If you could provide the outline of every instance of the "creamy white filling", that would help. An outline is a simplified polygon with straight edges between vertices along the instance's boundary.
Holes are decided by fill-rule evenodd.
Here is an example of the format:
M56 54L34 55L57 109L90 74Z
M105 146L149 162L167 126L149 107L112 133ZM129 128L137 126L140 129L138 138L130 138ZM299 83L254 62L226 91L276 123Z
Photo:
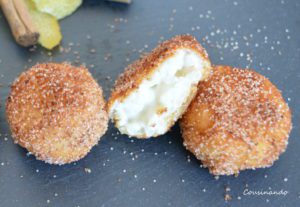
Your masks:
M150 78L143 80L138 89L131 93L126 99L121 102L116 100L110 110L110 117L117 122L117 126L121 133L127 134L131 136L144 136L149 137L164 134L168 129L171 122L175 121L180 117L182 112L180 109L187 100L190 94L192 87L202 79L203 63L201 56L189 49L179 49L173 56L165 60L155 71Z

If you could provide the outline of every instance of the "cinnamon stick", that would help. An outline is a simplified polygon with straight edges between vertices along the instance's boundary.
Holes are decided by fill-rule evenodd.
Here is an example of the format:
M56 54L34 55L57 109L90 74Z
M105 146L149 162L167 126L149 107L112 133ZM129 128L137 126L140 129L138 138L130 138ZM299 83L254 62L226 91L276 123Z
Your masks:
M7 20L10 27L12 33L17 43L25 47L36 44L38 40L39 36L39 34L31 19L27 6L24 1L25 0L0 0L0 4L4 14Z

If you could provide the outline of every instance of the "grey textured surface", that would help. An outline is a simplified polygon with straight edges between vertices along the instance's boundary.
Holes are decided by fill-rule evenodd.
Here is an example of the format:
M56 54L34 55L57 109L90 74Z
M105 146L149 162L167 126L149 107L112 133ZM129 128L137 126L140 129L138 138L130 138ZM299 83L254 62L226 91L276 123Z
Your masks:
M300 158L299 154L300 71L300 2L296 0L237 0L163 0L136 0L129 8L99 1L85 1L84 5L73 15L61 21L64 48L72 48L69 53L55 50L50 58L45 50L40 48L35 52L31 52L16 45L13 41L4 18L0 17L0 85L1 108L0 108L0 207L15 206L62 206L66 207L85 206L256 206L299 206L300 198ZM158 41L181 33L190 33L196 36L206 48L213 63L253 68L266 76L281 89L293 112L293 121L294 127L290 137L288 149L271 168L244 171L237 177L221 177L217 180L209 174L207 169L199 167L201 163L183 148L178 126L173 127L172 131L165 135L156 139L144 140L129 139L125 136L118 135L116 130L112 125L100 142L87 157L76 163L63 166L56 166L45 164L31 156L25 156L27 151L13 144L5 116L4 103L9 91L9 84L27 67L39 62L50 61L79 61L87 66L104 89L107 97L115 79L127 64L139 56L139 50L148 51L156 45ZM250 190L278 191L282 190L289 191L286 196L248 196L242 194L246 188ZM228 202L224 201L225 186L229 187L232 200ZM92 173L86 173L85 168L89 168ZM90 49L96 49L96 54L91 53Z

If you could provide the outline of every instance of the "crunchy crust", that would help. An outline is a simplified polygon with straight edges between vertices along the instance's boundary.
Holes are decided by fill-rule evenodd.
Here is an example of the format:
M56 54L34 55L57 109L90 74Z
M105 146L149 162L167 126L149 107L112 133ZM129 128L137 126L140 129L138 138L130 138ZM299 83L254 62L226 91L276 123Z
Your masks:
M137 90L141 82L152 74L160 64L168 58L175 54L177 49L185 48L193 50L197 53L205 60L207 65L204 69L203 77L206 78L210 75L210 61L207 54L205 50L193 36L189 35L179 35L158 45L152 52L144 56L135 62L127 66L123 74L122 73L116 81L110 98L108 102L108 108L110 111L110 108L116 100L123 100L131 93L135 90Z
M35 155L39 159L49 163L58 164L64 164L79 160L87 154L93 146L97 144L101 136L105 133L108 123L108 116L105 110L105 101L102 94L102 89L92 77L86 68L82 67L77 68L67 64L45 63L47 64L37 64L27 71L22 73L11 86L11 91L6 103L6 113L15 143L17 143Z
M267 167L272 165L274 161L278 159L279 155L285 151L288 141L288 137L292 127L291 118L291 113L280 92L267 78L251 70L238 69L227 66L216 66L213 70L213 74L209 80L199 83L197 95L180 121L180 125L184 141L185 147L193 153L210 171L213 175L229 175L237 173L241 170L248 169L254 169L260 167Z

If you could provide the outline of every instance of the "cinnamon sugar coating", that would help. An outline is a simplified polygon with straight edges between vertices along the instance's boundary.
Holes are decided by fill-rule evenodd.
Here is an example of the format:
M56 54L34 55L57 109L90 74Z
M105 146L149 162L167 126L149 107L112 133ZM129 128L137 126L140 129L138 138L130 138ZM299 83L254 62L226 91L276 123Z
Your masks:
M177 49L186 48L190 49L197 53L204 59L209 63L204 69L203 76L204 79L208 77L210 73L210 65L210 61L206 51L193 36L189 35L178 35L160 44L149 54L144 56L138 60L131 64L126 67L124 73L122 73L116 81L115 85L110 98L108 102L108 108L110 108L116 99L121 100L126 98L129 94L138 88L142 81L151 75L163 61L175 54Z
M43 64L37 64L27 71L22 73L14 82L11 87L11 91L6 103L6 113L14 141L36 156L37 159L53 164L64 164L79 160L84 157L99 140L107 129L108 121L108 116L105 110L105 103L101 88L93 78L86 68L82 67L75 67L68 64L47 63Z
M246 169L252 169L271 166L285 150L288 143L288 137L292 127L291 118L291 113L288 106L282 97L280 91L265 77L251 70L232 68L228 66L216 66L213 70L213 74L209 80L199 83L198 88L198 93L186 112L180 122L181 129L184 141L184 146L194 154L209 170L213 175L230 175Z

